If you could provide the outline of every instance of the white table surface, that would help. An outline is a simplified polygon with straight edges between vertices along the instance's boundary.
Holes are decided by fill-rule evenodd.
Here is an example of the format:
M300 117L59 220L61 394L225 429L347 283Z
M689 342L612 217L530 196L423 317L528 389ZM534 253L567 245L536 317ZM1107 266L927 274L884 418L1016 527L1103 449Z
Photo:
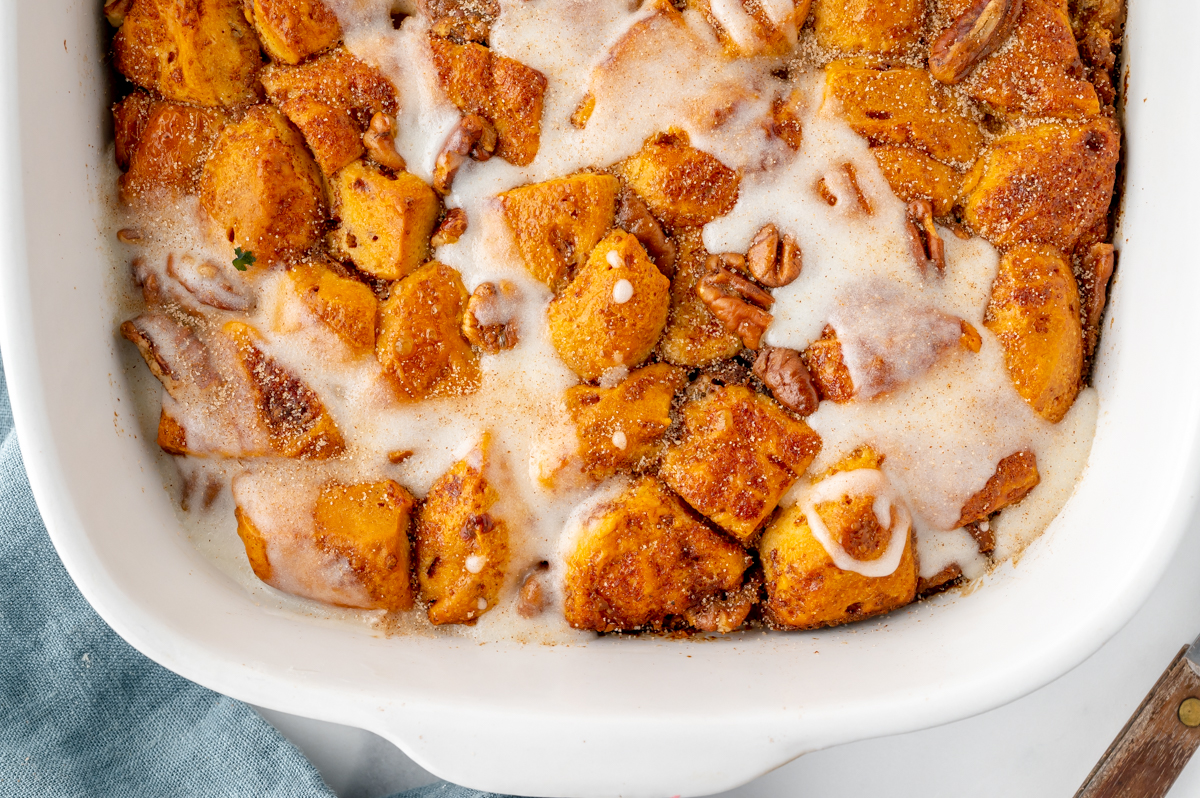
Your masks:
M959 798L1070 797L1181 646L1200 633L1200 518L1194 518L1188 535L1156 590L1130 623L1092 657L1056 681L1018 701L974 718L919 732L849 744L805 756L741 788L724 794L730 798L828 798L869 795L875 798ZM264 710L259 711L302 749L341 798L375 798L437 780L392 746L369 732ZM1175 784L1171 797L1200 796L1200 761L1193 761ZM1046 609L1069 619L1070 607ZM1127 533L1133 539L1139 531L1131 528Z

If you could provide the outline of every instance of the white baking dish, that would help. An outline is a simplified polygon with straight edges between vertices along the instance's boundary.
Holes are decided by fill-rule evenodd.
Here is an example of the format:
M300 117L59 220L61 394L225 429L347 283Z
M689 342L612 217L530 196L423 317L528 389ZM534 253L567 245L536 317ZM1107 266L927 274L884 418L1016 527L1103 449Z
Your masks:
M1119 269L1097 374L1102 409L1091 461L1075 496L1055 524L1015 566L1003 566L967 598L951 594L879 620L817 634L751 634L715 642L611 638L576 647L485 645L455 640L377 637L359 626L317 622L262 603L216 569L184 536L162 482L158 449L144 437L130 401L126 353L112 326L109 236L99 210L109 125L105 54L109 35L97 0L4 0L0 207L4 362L29 476L58 552L84 594L117 632L154 660L208 687L267 707L370 729L395 742L429 771L470 786L529 795L700 794L731 788L814 748L948 722L1008 702L1058 676L1084 659L1125 622L1149 593L1179 541L1196 494L1200 397L1200 269L1194 243L1200 181L1196 142L1200 90L1190 66L1200 7L1189 0L1134 0L1129 24L1126 198Z

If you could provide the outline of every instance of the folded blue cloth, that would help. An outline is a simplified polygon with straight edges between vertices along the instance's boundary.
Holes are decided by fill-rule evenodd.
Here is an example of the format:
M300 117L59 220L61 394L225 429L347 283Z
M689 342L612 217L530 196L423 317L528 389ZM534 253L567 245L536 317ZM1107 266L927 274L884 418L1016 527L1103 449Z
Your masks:
M17 442L3 373L0 369L0 578L0 795L57 798L102 798L180 796L333 798L334 794L296 747L246 705L197 685L150 661L115 634L82 597L62 565L47 535L29 486ZM440 783L404 793L404 798L489 798L486 794Z

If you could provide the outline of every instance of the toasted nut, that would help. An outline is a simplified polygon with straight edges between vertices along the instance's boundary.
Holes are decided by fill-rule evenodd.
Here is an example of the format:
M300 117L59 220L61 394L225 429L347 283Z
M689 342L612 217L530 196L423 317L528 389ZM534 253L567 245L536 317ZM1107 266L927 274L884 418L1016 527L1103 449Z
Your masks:
M499 287L492 283L481 283L469 298L464 316L462 329L464 337L472 344L488 354L495 354L514 347L519 339L513 304L518 295L515 286L504 280Z
M685 619L697 630L703 632L718 632L724 634L732 632L742 626L754 604L760 599L762 580L755 574L747 578L741 588L720 597L714 596L705 601L698 607L685 611Z
M785 348L767 347L762 349L753 366L753 372L770 390L772 394L779 403L802 416L810 415L818 409L819 398L811 376L799 352Z
M578 129L584 129L586 126L594 110L596 101L594 95L589 91L580 102L572 114L570 121L573 126Z
M802 124L796 107L796 103L789 99L778 97L772 101L771 121L767 130L770 135L781 140L792 150L799 150L802 140ZM796 98L802 95L796 94Z
M762 336L773 319L772 315L766 311L774 302L774 298L768 293L722 264L741 256L710 255L706 263L706 272L696 285L696 293L729 332L738 334L746 347L753 349L759 348Z
M117 238L121 243L130 244L140 244L143 239L143 235L140 230L133 228L123 228L117 231Z
M988 520L973 522L964 527L976 542L978 549L981 554L990 554L995 549L995 535Z
M402 463L415 453L411 450L396 450L388 453L387 458L391 464L398 465Z
M632 189L624 188L619 196L616 218L616 224L637 238L663 274L669 278L673 277L677 251L675 243L667 237L658 221L653 217L644 201Z
M945 271L944 245L937 231L934 223L932 205L928 200L915 200L907 206L906 225L908 229L913 256L922 275L926 276L930 267L934 267L939 277L943 276Z
M1094 352L1098 340L1100 324L1107 298L1107 285L1113 273L1115 252L1112 244L1094 244L1083 258L1082 267L1081 292L1083 296L1085 360L1090 360Z
M960 342L963 347L974 353L978 353L981 349L982 341L980 334L975 327L966 321L960 319L960 325L962 332Z
M750 272L760 283L771 288L784 287L797 279L801 272L802 266L801 252L793 237L788 234L783 234L782 241L775 225L769 223L760 230L752 241L746 257Z
M478 13L467 12L450 14L435 19L431 27L431 34L438 37L449 39L459 44L474 43L487 46L490 33L490 19Z
M963 80L978 63L997 49L1010 35L1022 10L1023 0L974 0L970 5L931 46L928 62L929 71L934 78L946 84L955 84Z
M831 207L836 206L838 202L838 198L829 188L826 179L823 177L816 182L816 190L819 196Z
M548 563L543 561L536 566L525 576L519 594L517 606L517 613L525 618L533 618L542 613L548 605L548 597L542 582L544 572L548 570Z
M363 137L363 144L371 158L381 165L395 171L405 171L406 163L403 157L396 151L394 143L395 135L395 119L384 113L380 112L374 114L370 122L369 128Z
M961 567L956 563L951 563L929 579L922 578L918 579L917 592L918 597L926 597L940 592L952 586L962 575Z
M843 164L842 168L849 184L855 195L860 208L868 215L873 214L873 207L862 190L857 180L857 174L855 166L852 163L848 162Z
M488 160L495 151L497 143L497 134L492 124L482 117L475 114L465 115L448 137L438 158L435 166L433 187L442 195L448 194L457 171L468 157L481 162Z
M465 211L461 208L451 208L446 211L445 217L432 236L430 243L433 247L456 243L467 229L468 221Z

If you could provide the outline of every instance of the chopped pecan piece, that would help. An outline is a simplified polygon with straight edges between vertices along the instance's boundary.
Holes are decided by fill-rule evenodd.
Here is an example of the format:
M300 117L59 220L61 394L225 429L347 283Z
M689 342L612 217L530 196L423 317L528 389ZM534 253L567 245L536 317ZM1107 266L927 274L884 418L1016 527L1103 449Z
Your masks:
M368 130L363 136L363 145L372 159L381 165L395 171L406 171L406 160L396 151L394 143L395 135L395 121L390 115L378 111L371 119Z
M433 187L442 195L448 194L457 171L468 158L482 162L491 158L497 147L497 134L493 125L481 116L476 114L466 114L448 137L436 162Z
M684 614L686 621L698 631L726 634L734 631L742 626L754 605L760 598L762 583L761 577L756 574L748 577L740 588L723 596L712 596L702 602L699 606L688 609Z
M969 6L931 46L928 62L929 71L935 79L947 84L955 84L963 80L977 64L997 49L1011 34L1022 9L1023 0L973 0Z
M848 162L843 164L842 168L848 183L855 195L857 201L861 209L868 215L873 214L873 207L861 188L857 178L857 174L855 166L852 163Z
M550 565L544 561L533 568L524 578L519 593L517 608L518 614L525 618L533 618L542 613L546 608L549 602L547 592L542 582L545 573Z
M750 272L760 283L771 288L785 287L799 277L802 267L801 252L793 237L789 234L784 234L781 238L775 224L767 224L758 233L753 240L747 253L747 261Z
M573 126L578 129L584 129L594 111L596 102L595 96L589 91L580 102L573 112L570 121Z
M907 207L906 222L913 254L921 274L925 276L931 266L935 268L938 276L943 276L945 271L945 262L944 245L938 233L934 222L932 204L924 199L911 202Z
M787 348L765 347L758 356L753 367L754 374L767 385L778 402L801 416L806 416L816 411L819 402L819 398L810 373L799 352Z
M394 465L398 465L404 462L415 453L411 450L395 450L387 454L388 462Z
M762 336L773 319L772 315L765 310L774 304L774 298L768 293L722 264L741 256L710 255L706 263L706 273L696 285L696 293L709 309L722 323L728 331L738 334L747 348L759 349Z
M499 287L493 283L482 283L474 291L469 298L463 320L463 335L473 345L491 355L515 347L519 339L513 303L517 298L516 288L510 282L502 281Z
M919 578L917 588L917 596L923 598L944 591L953 585L962 575L961 567L956 563L951 563L929 579Z
M816 190L819 196L831 207L836 206L838 202L838 198L829 188L826 179L823 177L816 182Z
M671 278L674 274L677 251L675 243L667 237L662 227L650 212L648 206L635 192L625 187L619 194L615 224L636 237L664 276Z
M960 342L963 347L974 353L978 353L981 349L982 345L982 340L981 336L975 327L968 322L960 319L960 325L962 332Z
M451 208L446 211L445 217L431 237L430 246L435 247L456 243L466 231L468 224L466 212L461 208Z

